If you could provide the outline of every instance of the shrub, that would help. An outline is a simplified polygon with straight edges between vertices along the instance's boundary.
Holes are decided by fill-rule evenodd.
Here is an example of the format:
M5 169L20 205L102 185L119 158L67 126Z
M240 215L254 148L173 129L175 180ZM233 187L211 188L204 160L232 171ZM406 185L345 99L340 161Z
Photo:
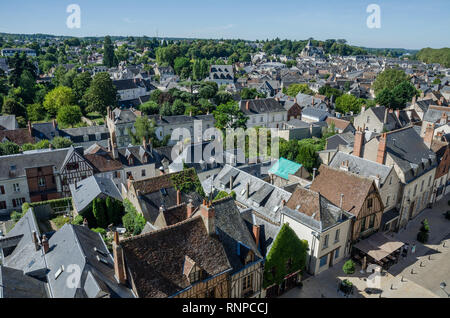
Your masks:
M11 214L11 220L14 220L12 221L17 222L22 218L23 214L19 212L15 211L14 210Z
M428 241L429 235L427 232L420 231L417 236L417 240L422 243L424 244Z
M65 224L70 223L70 218L69 218L65 216L61 215L51 220L55 225L57 228L58 229L59 229L65 225Z
M81 215L77 215L72 222L73 225L82 225L84 220L84 219Z
M422 226L420 230L420 231L428 233L430 231L430 227L427 219L426 219L422 222Z
M106 232L107 233L105 229L101 228L96 228L91 230L94 232L99 233L102 237L103 238L107 237L106 236Z
M142 231L145 226L146 222L145 218L140 214L137 212L135 208L129 200L124 200L125 214L122 219L123 226L127 229L128 232L133 234L134 235L139 235Z
M108 227L108 220L105 209L105 201L99 198L96 198L92 203L92 210L96 220L98 226L104 228Z
M349 260L344 264L343 269L344 273L348 275L354 274L355 272L355 265L353 261L351 260Z
M26 202L22 204L22 214L25 214L29 209L31 207L29 203Z

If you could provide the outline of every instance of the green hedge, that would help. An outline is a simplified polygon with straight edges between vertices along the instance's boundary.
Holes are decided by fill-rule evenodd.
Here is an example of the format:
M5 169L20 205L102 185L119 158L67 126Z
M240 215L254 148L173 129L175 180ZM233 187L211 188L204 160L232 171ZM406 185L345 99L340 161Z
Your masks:
M308 242L305 240L300 240L295 233L289 226L288 224L284 224L276 238L269 253L265 264L264 277L264 288L265 288L273 284L280 284L286 276L299 270L304 270L306 262L308 247Z
M49 205L53 208L63 207L72 204L72 198L70 197L66 198L64 198L52 200L38 202L30 203L29 204L30 207L35 207L45 205Z

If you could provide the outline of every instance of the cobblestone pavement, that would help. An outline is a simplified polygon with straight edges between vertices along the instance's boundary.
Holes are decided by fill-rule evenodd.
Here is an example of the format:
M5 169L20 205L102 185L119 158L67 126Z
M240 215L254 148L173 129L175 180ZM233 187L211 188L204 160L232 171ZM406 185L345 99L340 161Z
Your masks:
M352 275L347 275L342 271L343 261L318 276L305 278L301 289L297 288L285 293L281 298L344 298L345 296L337 291L338 282L346 278L355 285L355 293L347 297L352 298L425 298L448 297L440 287L440 282L445 282L448 286L446 291L450 294L450 221L445 219L443 213L450 209L447 203L450 199L449 195L434 207L423 212L408 224L407 228L393 234L393 237L403 242L417 245L415 254L409 253L407 258L402 259L396 264L390 268L388 272L382 272L378 293L367 294L367 279L369 274L359 272L362 268L358 267L356 273ZM426 245L417 242L416 237L424 218L428 220L431 228L429 241Z

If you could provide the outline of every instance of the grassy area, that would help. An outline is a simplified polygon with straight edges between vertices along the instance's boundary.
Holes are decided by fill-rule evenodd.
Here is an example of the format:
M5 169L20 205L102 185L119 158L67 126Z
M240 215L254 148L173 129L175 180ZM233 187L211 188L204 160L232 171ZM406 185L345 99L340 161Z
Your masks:
M52 223L52 228L56 230L58 230L64 226L65 224L70 223L70 218L62 215L60 216L59 216L50 220L51 225Z
M98 125L103 125L105 123L104 118L100 113L96 112L89 112L91 113L87 113L85 117L94 122Z

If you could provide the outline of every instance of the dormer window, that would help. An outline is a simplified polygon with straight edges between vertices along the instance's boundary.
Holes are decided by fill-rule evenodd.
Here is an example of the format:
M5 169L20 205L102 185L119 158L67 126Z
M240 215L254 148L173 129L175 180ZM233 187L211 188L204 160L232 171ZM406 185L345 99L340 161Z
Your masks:
M204 279L205 278L205 274L204 270L199 267L194 260L193 260L188 256L186 254L184 264L183 273L185 276L189 281L191 285L200 281Z

